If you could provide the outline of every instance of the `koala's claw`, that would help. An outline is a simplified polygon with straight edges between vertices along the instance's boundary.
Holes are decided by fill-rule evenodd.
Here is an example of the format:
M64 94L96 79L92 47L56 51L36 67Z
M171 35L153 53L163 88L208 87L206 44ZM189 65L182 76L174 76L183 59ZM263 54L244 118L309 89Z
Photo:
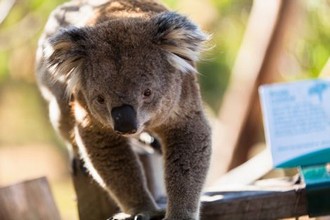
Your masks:
M158 212L146 213L141 213L134 215L129 215L125 213L119 213L115 215L114 216L109 218L108 220L160 220L164 218L165 212L166 211L156 211Z
M150 216L149 214L137 214L136 216L135 214L134 220L162 220L164 216L165 215L158 214Z
M146 216L141 214L139 214L135 216L134 219L135 220L147 220L148 219L149 220L149 218L146 218Z
M134 216L129 215L125 213L119 213L109 218L108 220L134 220Z
M150 218L144 215L140 214L133 216L119 216L117 215L109 218L108 220L150 220Z

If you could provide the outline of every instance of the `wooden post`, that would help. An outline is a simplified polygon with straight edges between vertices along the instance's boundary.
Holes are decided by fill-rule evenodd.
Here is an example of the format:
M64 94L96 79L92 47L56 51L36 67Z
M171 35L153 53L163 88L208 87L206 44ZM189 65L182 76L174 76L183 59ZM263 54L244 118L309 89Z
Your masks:
M156 201L158 201L164 198L166 194L165 189L165 187L162 164L163 165L162 159L162 155L161 155L156 152L154 153L147 153L139 154L139 158L142 164L146 178L147 183L149 191L150 191Z
M276 75L273 59L278 53L278 48L283 38L284 31L289 29L284 25L289 17L290 10L297 1L269 0L271 1L255 0L251 12L246 32L233 69L229 86L219 113L219 119L222 126L222 140L217 140L214 144L214 153L213 158L217 158L218 163L211 166L212 170L209 172L217 172L219 177L229 170L239 165L247 160L247 153L251 147L259 137L261 129L260 109L258 106L258 96L257 89L261 82L272 81Z
M270 41L267 46L267 50L262 62L260 69L256 71L257 77L255 80L253 89L251 92L250 102L247 109L246 115L246 119L242 126L241 134L237 141L231 162L229 165L229 170L236 167L246 161L248 153L252 146L256 144L260 140L260 136L262 133L262 121L260 103L258 92L258 87L263 84L275 82L279 80L280 78L278 67L283 54L284 47L286 39L291 30L292 25L294 25L295 17L297 17L297 10L299 10L299 2L296 0L290 1L283 1Z
M320 74L320 77L323 78L329 78L330 76L330 57L329 57Z
M60 215L58 210L56 206L47 180L43 177L38 179L27 181L6 187L0 188L0 219L7 220L16 220L20 219L29 220L61 220Z

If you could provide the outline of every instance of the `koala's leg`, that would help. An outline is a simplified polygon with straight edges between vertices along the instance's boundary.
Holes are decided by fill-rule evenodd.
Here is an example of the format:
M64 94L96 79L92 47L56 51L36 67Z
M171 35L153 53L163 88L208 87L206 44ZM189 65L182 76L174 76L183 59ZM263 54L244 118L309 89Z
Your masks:
M194 220L199 219L200 196L206 176L209 165L209 161L211 153L211 132L203 115L196 114L196 116L182 121L168 129L163 133L164 151L166 188L168 197L168 203L166 215L166 220Z
M113 199L117 202L122 211L131 215L142 214L150 216L157 212L157 206L147 188L144 176L139 163L135 154L131 148L128 139L102 129L98 129L97 126L84 128L78 125L75 129L75 134L79 150L87 168L95 180L107 190L108 190Z
M76 197L78 209L79 217L80 220L103 219L107 219L108 217L113 215L119 212L119 208L106 192L93 179L87 172L84 167L83 161L78 158L72 158L72 177L74 188L76 193Z

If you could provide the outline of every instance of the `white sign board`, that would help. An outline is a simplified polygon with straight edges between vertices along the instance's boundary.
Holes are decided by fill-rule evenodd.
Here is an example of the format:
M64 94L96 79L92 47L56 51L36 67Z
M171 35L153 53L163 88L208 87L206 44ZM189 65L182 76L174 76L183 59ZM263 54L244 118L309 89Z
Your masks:
M265 128L266 141L270 149L272 156L274 167L291 167L320 164L325 163L330 161L330 80L307 80L296 82L275 84L262 86L259 88Z

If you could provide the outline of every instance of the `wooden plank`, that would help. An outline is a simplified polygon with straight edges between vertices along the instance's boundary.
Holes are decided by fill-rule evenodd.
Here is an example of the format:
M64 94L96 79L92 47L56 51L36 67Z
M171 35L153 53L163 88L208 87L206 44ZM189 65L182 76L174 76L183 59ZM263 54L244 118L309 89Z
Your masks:
M9 220L16 220L20 219L29 220L61 220L60 215L55 203L48 183L45 177L32 180L23 182L6 187L0 188L0 219Z
M262 189L257 187L245 187L249 189L242 188L237 191L232 191L212 192L206 193L202 200L201 219L206 220L212 219L213 220L244 220L256 220L261 219L263 220L296 217L307 215L307 208L306 193L304 185L296 185L282 189L275 189L271 187Z
M266 149L261 152L246 162L235 168L231 170L224 175L223 175L212 185L209 188L217 187L225 185L231 185L235 184L246 185L254 183L256 181L266 175L269 171L273 169L273 166L271 157L270 152Z
M329 80L330 74L330 57L329 57L320 74L320 78L328 78Z
M12 9L16 2L16 0L5 0L0 2L0 24L4 23L3 22L6 18Z
M266 82L274 82L275 78L279 78L277 68L278 61L283 48L283 42L290 30L290 25L297 13L293 12L297 7L298 1L269 1L255 0L251 12L246 32L233 69L229 86L224 98L223 104L220 110L219 115L220 122L223 124L223 140L217 141L214 158L222 158L217 166L212 166L218 168L227 164L227 168L219 174L219 176L236 167L247 160L248 153L251 147L259 141L262 127L261 113L259 105L258 92L257 90L259 85ZM217 150L218 148L223 150Z
M219 168L226 166L219 175L220 176L233 166L233 161L236 161L236 158L242 156L235 154L236 147L240 138L248 116L249 110L257 82L258 76L263 65L265 57L282 12L288 1L278 0L271 0L267 1L261 0L254 0L247 27L242 44L232 71L229 86L227 90L218 116L220 121L223 125L223 140L218 140L214 145L215 148L213 158L223 158L217 162L221 164L210 167L218 170L211 170L211 172L219 172ZM245 148L249 148L247 143Z
M273 179L268 179L255 182L255 185L222 185L205 192L202 196L201 201L201 220L268 220L288 218L295 218L308 215L305 185L299 181L299 176ZM165 209L166 206L166 198L163 198L162 203L158 204Z
M248 153L251 147L255 145L260 139L260 134L262 134L262 123L261 110L258 92L258 87L263 84L279 81L280 76L278 67L280 66L280 62L283 61L283 55L289 34L292 30L292 27L300 17L299 8L300 10L299 1L295 0L284 1L280 10L276 25L273 32L272 37L268 45L266 54L265 55L261 66L259 70L256 70L258 75L253 88L249 105L246 111L246 121L243 123L241 133L237 140L231 163L229 166L229 170L239 165L247 160Z

